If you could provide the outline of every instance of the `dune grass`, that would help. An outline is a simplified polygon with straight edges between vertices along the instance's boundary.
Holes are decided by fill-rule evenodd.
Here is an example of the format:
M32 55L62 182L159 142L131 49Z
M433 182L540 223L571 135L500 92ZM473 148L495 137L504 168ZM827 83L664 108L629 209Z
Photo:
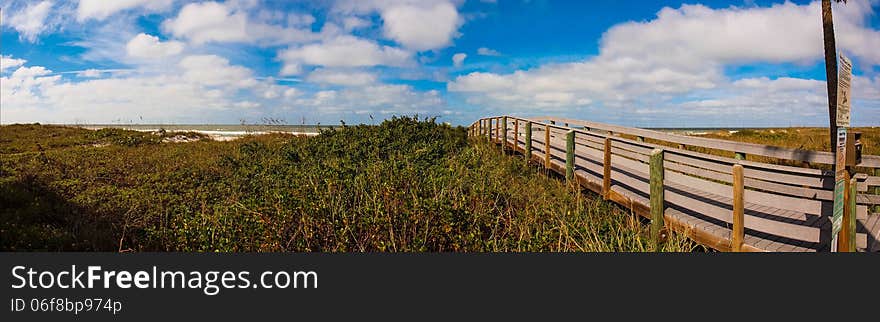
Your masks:
M593 195L581 193L538 168L525 166L521 157L502 154L487 143L468 139L465 129L407 117L388 120L377 126L349 126L309 138L275 134L249 137L228 142L161 143L138 132L114 130L106 135L86 130L52 126L27 125L29 134L8 125L0 128L0 250L207 251L689 251L700 248L677 233L658 249L647 237L647 228L636 216Z

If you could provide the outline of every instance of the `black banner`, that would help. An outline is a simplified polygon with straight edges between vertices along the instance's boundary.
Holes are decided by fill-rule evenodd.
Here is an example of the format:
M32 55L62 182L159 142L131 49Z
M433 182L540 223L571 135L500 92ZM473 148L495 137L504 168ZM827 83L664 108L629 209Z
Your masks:
M622 316L649 314L655 309L676 311L685 306L691 310L725 307L732 302L748 303L749 307L765 305L772 307L788 302L802 306L808 300L851 291L877 289L878 283L873 277L880 260L879 256L831 254L634 254L616 253L594 254L447 254L443 253L417 254L214 254L158 253L126 254L104 253L2 253L4 278L2 321L67 320L106 321L153 321L191 319L243 320L277 317L287 320L393 320L509 318L545 321L613 312ZM859 267L859 275L836 275L834 267ZM634 310L616 311L619 305L631 306ZM832 283L833 276L838 276L840 283Z

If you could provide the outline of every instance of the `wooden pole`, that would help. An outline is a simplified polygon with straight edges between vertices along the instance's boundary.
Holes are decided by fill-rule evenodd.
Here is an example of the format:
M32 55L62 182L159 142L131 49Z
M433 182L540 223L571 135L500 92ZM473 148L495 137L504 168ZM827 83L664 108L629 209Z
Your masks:
M482 120L478 120L477 125L477 131L476 136L481 136L482 134Z
M550 169L551 165L551 141L550 143L551 136L550 127L549 125L545 125L545 158L544 163L545 169Z
M743 167L739 164L735 164L733 167L733 215L731 237L731 252L741 252L744 239L744 188Z
M875 186L872 188L873 194L877 195L880 195L880 186ZM880 168L875 168L873 171L873 175L876 176L880 176ZM880 205L875 205L873 208L873 212L878 213L880 213Z
M610 199L611 173L611 138L606 136L604 146L603 171L603 186L602 190L603 198L606 200Z
M507 145L508 130L507 117L505 116L503 117L502 118L502 131L500 136L499 136L501 140L501 145L502 151L504 151Z
M516 151L518 150L519 127L519 121L518 119L514 119L514 127L513 146L513 150Z
M496 142L500 142L501 132L501 120L500 118L496 118L495 123L496 121L495 136L495 140Z
M652 151L650 159L650 201L651 223L651 238L656 243L660 241L660 234L663 227L664 221L663 213L665 208L664 201L664 179L663 156L663 149L657 148Z
M575 133L573 130L569 130L566 134L566 178L569 183L573 182L574 176L574 172L575 146L574 142L575 138Z
M850 176L849 171L844 171L844 177L843 198L843 214L840 229L837 235L837 252L845 252L849 250L849 226L848 224L849 218L852 214L852 210L850 206L850 199L854 197L850 195L850 189L849 185L850 181Z
M524 152L526 165L528 165L531 158L532 152L532 125L531 121L527 121L525 125L525 147Z
M856 243L857 223L856 201L857 191L857 178L851 178L849 184L849 211L845 212L845 224L847 228L847 236L848 246L847 250L850 252L855 252L857 247Z
M487 142L491 142L491 133L492 129L491 124L491 119L485 119L484 121L486 124L484 131L485 136L486 134Z

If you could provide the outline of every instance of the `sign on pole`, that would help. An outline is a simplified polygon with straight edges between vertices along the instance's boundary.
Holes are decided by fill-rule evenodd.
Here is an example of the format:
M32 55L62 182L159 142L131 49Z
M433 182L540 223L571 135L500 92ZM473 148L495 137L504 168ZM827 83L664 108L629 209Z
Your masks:
M846 159L847 133L850 122L852 63L846 56L841 53L839 55L839 65L837 97L836 123L838 127L836 144L835 181L832 221L832 251L837 251L838 235L842 226L842 221L845 209L845 192L848 178L845 160Z
M840 52L839 58L840 58L838 79L837 100L836 123L838 127L850 127L850 112L851 90L852 66L851 61Z
M845 204L844 199L844 192L846 184L846 170L845 163L846 147L847 127L839 127L837 131L837 138L836 143L837 156L835 165L836 169L835 178L835 187L833 197L834 197L832 219L832 235L835 240L841 228L844 209ZM832 243L833 247L837 243Z

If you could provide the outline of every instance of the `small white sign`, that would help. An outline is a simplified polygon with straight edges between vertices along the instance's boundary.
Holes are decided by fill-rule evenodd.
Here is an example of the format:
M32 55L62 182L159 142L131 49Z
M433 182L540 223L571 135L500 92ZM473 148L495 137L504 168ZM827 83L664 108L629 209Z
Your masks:
M852 72L852 62L840 52L839 57L839 64L837 99L836 124L840 127L850 127L851 86Z

